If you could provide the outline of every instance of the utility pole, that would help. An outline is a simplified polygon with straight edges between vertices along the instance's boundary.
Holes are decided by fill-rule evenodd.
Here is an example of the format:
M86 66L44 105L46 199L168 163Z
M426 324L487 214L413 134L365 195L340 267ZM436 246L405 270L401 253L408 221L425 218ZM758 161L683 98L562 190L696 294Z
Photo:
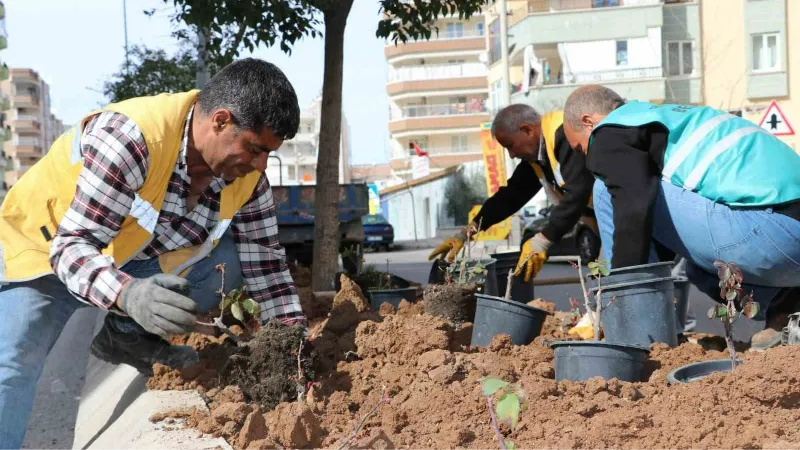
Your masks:
M503 83L502 81L503 107L510 105L511 101L511 92L508 41L508 17L506 4L506 0L498 0L497 4L499 12L500 44ZM509 245L519 245L521 242L520 220L518 214L511 215L511 230L509 240ZM514 169L514 164L507 152L505 156L506 177L510 176Z
M196 79L196 89L202 89L208 80L208 72L206 63L207 59L207 37L203 29L198 28L197 33L198 42L197 43Z
M127 15L126 0L123 0L123 10L124 32L124 41L125 61L125 65L126 73L129 73L129 55L128 40L127 19Z

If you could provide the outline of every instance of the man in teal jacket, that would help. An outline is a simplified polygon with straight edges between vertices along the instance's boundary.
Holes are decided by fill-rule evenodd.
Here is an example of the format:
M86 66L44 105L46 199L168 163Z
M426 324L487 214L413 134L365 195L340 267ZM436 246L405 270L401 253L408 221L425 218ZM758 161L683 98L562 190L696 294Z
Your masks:
M800 155L779 139L747 120L710 107L626 101L610 89L595 84L578 88L567 100L564 115L565 134L571 146L587 155L587 168L595 175L594 204L604 250L613 267L623 267L653 262L659 260L652 241L687 260L686 273L692 283L715 300L721 301L714 260L736 263L742 270L744 278L743 288L762 306L756 319L766 320L766 328L751 338L753 349L764 349L778 344L789 314L800 309Z

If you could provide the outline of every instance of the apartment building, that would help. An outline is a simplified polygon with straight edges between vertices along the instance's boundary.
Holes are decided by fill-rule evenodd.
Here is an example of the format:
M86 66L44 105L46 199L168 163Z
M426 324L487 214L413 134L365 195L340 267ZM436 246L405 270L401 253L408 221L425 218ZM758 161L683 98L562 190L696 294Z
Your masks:
M8 102L8 109L3 112L3 123L10 125L8 140L4 143L4 150L7 166L4 175L5 186L9 188L34 164L44 155L57 137L64 132L64 125L51 113L49 86L35 70L24 68L11 68L9 72L9 78L0 84L3 95L3 102Z
M8 164L5 151L6 142L11 139L11 130L5 117L5 113L10 107L10 102L7 96L0 93L0 204L7 193L7 187L4 180ZM0 0L0 51L4 50L7 46L7 34L5 24L5 4ZM0 60L0 83L9 78L9 71L6 63Z
M702 51L700 12L698 0L507 0L511 103L527 103L543 113L562 108L570 93L582 84L603 84L626 98L655 102L702 103L701 75ZM496 110L503 105L503 77L500 49L499 18L494 4L484 13L489 33L488 62L488 80L492 109Z
M321 96L315 99L308 108L301 110L300 126L296 135L293 139L285 141L279 150L273 153L269 161L267 172L268 179L272 185L291 185L316 184L316 172L318 159L321 110ZM350 183L351 178L350 169L351 154L350 143L350 131L348 123L343 112L342 117L339 164L339 183Z
M703 52L706 63L703 69L703 95L707 105L733 112L766 128L800 152L800 83L800 34L793 30L800 30L800 3L794 0L701 0L702 31L706 37Z
M434 31L429 39L422 39L405 43L386 43L385 52L388 69L387 91L389 99L389 127L391 147L390 167L395 180L406 181L414 178L413 162L422 154L427 154L427 159L421 159L427 166L421 175L437 173L448 167L482 159L480 136L480 124L490 119L487 107L488 90L486 82L487 68L480 58L486 47L485 23L479 18L468 21L461 20L456 16L446 16L437 20L438 34Z

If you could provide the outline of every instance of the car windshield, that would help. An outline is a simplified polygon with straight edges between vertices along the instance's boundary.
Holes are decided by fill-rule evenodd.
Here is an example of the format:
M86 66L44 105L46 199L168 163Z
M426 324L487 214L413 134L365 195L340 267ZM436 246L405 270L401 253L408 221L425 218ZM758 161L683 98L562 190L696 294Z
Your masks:
M366 215L362 217L362 225L379 225L388 224L385 218L381 215Z

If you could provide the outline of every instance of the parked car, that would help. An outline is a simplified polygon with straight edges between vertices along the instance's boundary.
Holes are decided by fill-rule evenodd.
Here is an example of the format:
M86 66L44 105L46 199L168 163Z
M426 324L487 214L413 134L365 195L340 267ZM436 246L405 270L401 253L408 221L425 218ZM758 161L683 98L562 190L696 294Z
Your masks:
M579 255L583 262L587 263L595 260L599 257L601 245L601 241L597 232L590 226L582 221L578 221L571 231L565 234L560 241L555 242L548 251L548 256L566 256ZM538 211L540 217L527 224L523 232L522 239L522 244L545 228L549 220L549 215L552 210L552 205Z
M389 251L393 247L394 239L394 230L392 225L387 221L383 215L379 214L362 215L361 219L364 232L364 248L368 247L377 250Z

